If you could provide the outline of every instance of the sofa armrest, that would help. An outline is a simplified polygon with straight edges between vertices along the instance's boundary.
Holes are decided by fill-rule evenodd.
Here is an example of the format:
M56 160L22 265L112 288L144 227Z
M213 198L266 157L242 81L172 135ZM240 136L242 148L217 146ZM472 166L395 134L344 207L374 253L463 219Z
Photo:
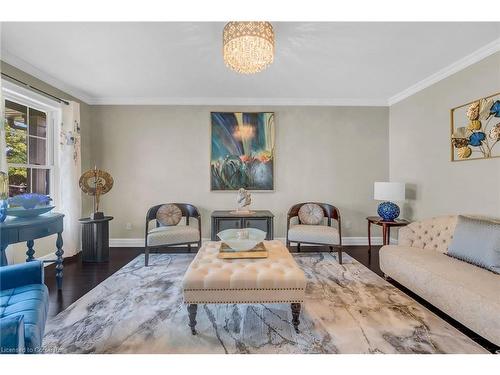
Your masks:
M21 354L25 352L25 344L24 321L24 315L17 315L19 316L0 318L0 354Z
M412 228L407 226L405 227L400 227L398 231L398 245L404 246L408 245L412 242L413 242L414 238L413 238L415 233L413 229L410 229Z
M30 262L22 263L8 266L0 267L0 290L4 290L31 284L44 284L44 273L43 262L34 260Z

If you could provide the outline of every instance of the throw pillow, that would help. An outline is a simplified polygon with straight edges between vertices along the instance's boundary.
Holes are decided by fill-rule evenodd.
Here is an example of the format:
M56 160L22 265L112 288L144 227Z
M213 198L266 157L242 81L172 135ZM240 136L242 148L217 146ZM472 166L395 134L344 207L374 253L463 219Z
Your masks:
M173 226L178 224L182 218L182 212L179 207L174 204L165 204L160 207L157 212L156 217L159 223L164 226Z
M312 203L308 203L303 205L302 205L298 212L298 216L302 224L311 225L317 225L322 223L324 216L323 208L316 204Z
M452 241L448 249L448 254L452 257L456 258L500 274L500 223L482 219L473 218L462 216L458 216L457 224L455 230Z

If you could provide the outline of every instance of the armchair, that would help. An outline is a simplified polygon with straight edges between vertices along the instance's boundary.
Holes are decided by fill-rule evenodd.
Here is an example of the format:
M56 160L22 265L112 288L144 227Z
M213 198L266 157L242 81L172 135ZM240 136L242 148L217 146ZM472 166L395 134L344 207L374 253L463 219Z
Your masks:
M31 262L1 267L0 274L0 354L33 353L40 353L42 349L42 342L48 311L48 289L44 283L43 263L39 261L31 261Z
M341 224L341 219L339 210L332 205L324 203L310 202L304 202L292 206L288 212L287 217L287 234L286 243L288 247L293 242L297 243L297 249L300 253L300 244L327 245L332 252L335 247L338 253L338 261L342 265L342 247ZM323 210L324 217L326 218L326 225L323 223L318 225L302 224L299 215L299 211L302 206L309 203L319 205ZM293 218L297 218L297 224L292 223ZM337 226L332 226L334 220L337 222Z
M179 208L182 213L182 217L185 218L185 225L162 226L157 219L157 215L158 211L164 204L154 206L149 209L146 216L145 237L145 265L148 266L149 260L149 254L151 249L155 250L167 246L187 245L188 251L191 251L191 244L197 244L198 248L201 246L201 216L197 208L191 204L179 203L172 203ZM190 225L190 218L197 219L197 228ZM153 229L149 229L150 222L154 220L156 225Z

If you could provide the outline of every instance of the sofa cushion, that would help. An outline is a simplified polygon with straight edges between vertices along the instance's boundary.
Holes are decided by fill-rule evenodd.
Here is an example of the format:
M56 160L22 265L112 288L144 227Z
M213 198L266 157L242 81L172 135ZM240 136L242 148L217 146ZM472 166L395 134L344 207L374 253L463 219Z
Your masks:
M47 287L43 284L30 284L0 291L1 306L0 307L0 318L23 316L24 322L24 328L26 351L28 353L33 353L40 352L44 329L48 311L48 299L49 295Z
M179 244L192 242L192 243L200 241L200 237L198 229L194 227L183 225L176 225L174 226L166 226L158 227L153 229L148 232L147 241L147 246L157 246L173 244Z
M447 314L494 343L500 345L500 295L500 276L489 271L451 257L434 250L392 245L383 247L380 251L380 266L381 270L399 283L408 288Z
M338 245L340 241L339 233L337 229L333 227L324 225L309 225L297 224L290 227L288 234L288 240L294 242L313 243L329 245Z
M472 264L485 268L494 272L500 275L500 223L462 216L458 216L458 219L453 239L448 250L448 255Z

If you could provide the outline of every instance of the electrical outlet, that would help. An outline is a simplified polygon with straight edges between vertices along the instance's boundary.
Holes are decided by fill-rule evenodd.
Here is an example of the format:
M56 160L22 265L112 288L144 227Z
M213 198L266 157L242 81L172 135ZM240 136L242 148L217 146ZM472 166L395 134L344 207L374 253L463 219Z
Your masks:
M351 221L345 221L345 228L349 229L353 226L352 225Z
M132 230L132 224L130 223L126 223L126 230Z

